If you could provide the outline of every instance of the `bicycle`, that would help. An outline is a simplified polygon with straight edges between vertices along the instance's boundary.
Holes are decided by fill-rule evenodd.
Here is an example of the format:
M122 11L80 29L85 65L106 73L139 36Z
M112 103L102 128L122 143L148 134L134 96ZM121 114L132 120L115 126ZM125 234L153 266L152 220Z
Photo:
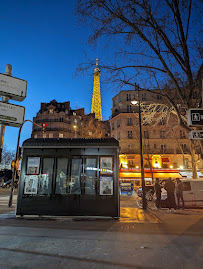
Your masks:
M145 194L147 206L147 208L151 210L155 210L156 208L156 201L155 203L156 199L155 198L152 190L149 191ZM138 195L136 199L137 204L139 208L143 208L143 205L142 194L140 195Z

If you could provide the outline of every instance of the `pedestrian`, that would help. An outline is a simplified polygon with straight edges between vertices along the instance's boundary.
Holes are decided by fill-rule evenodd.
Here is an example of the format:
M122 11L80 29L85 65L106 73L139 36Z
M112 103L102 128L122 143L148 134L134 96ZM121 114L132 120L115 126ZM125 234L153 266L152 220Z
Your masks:
M161 186L159 182L159 178L156 178L156 181L154 187L155 192L156 196L156 206L158 210L160 208L161 196Z
M177 180L176 187L176 192L177 204L177 208L180 209L180 199L182 203L182 208L184 211L184 206L183 191L183 185L182 181L178 178L175 180Z
M167 182L165 183L164 188L167 192L167 197L169 212L171 212L171 208L174 208L174 214L176 211L176 205L174 193L175 189L175 185L171 178L168 178Z

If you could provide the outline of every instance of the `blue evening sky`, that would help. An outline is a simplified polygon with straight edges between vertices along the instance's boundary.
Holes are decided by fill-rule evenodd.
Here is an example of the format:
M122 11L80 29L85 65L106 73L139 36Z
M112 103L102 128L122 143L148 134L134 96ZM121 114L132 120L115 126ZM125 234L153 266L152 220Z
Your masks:
M60 102L70 101L72 109L84 107L86 113L90 113L91 109L91 101L93 86L93 70L89 70L84 76L76 77L74 74L79 63L84 62L84 52L88 53L88 57L94 61L96 58L103 59L107 57L105 49L98 46L94 48L88 47L87 42L90 29L84 26L80 26L74 13L76 1L72 0L67 1L63 0L56 1L54 0L13 0L11 1L1 1L0 6L1 13L0 20L1 37L0 48L0 73L4 73L6 64L11 64L13 67L12 75L28 81L27 97L23 102L19 102L11 100L9 102L25 106L26 110L25 119L32 120L40 108L40 102L49 102L54 99ZM108 120L111 114L112 98L116 93L106 88L102 81L104 78L101 73L101 85L102 105L103 119ZM10 149L15 149L17 144L18 128L6 126L4 142ZM32 124L26 122L22 130L21 143L31 136Z

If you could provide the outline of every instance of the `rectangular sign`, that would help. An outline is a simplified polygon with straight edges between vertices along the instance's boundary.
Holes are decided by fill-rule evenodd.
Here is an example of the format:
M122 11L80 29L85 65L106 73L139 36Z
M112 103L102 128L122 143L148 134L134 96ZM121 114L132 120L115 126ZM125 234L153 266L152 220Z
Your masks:
M24 120L25 111L25 107L20 106L8 103L6 103L0 102L0 124L2 124L15 127L19 127L23 124Z
M0 96L6 96L10 98L11 99L18 101L22 101L25 99L27 92L27 81L17 78L3 74L0 73Z
M203 130L194 130L196 131L191 131L189 134L189 139L199 140L203 140Z
M187 111L187 116L188 126L203 126L203 109L199 108L192 108Z

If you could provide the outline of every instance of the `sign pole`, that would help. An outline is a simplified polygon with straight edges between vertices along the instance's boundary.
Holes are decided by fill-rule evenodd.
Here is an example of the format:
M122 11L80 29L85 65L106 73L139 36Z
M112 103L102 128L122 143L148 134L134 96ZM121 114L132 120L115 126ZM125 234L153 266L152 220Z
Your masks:
M4 124L0 124L0 162L2 159L2 154L3 146L4 136L5 130L5 126ZM6 65L5 74L11 76L12 76L12 66L9 64ZM2 96L2 102L7 103L9 102L9 98L6 96Z

